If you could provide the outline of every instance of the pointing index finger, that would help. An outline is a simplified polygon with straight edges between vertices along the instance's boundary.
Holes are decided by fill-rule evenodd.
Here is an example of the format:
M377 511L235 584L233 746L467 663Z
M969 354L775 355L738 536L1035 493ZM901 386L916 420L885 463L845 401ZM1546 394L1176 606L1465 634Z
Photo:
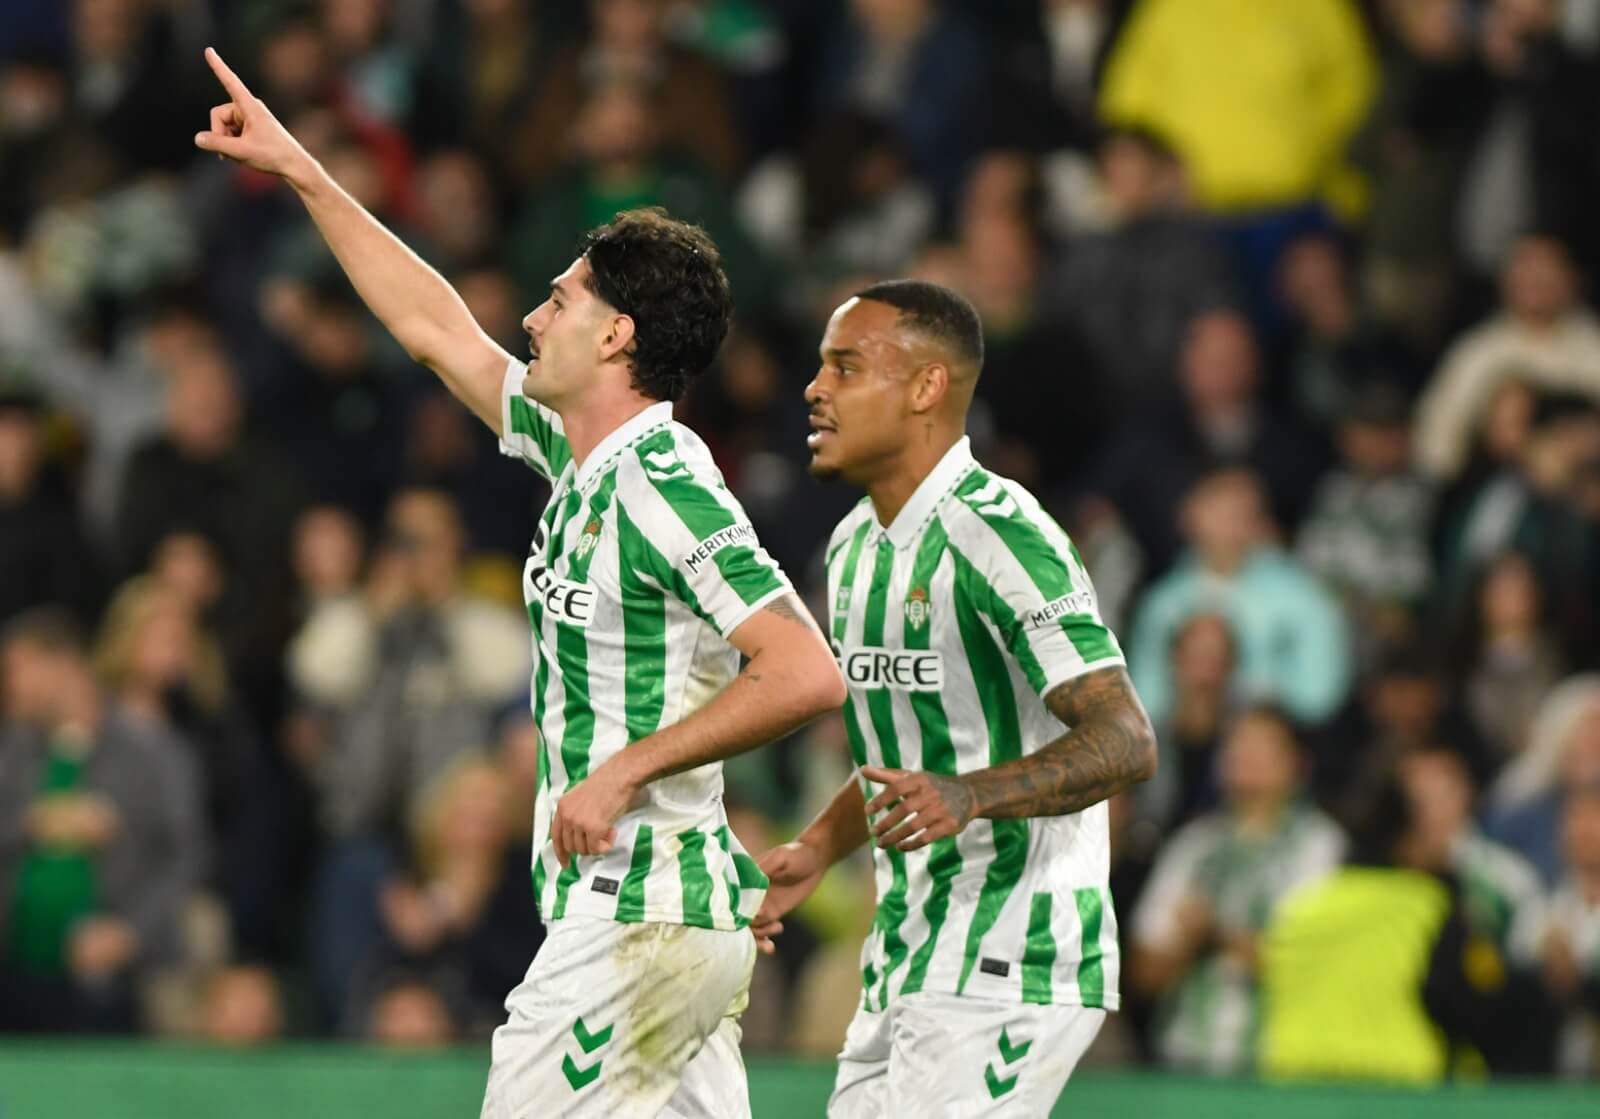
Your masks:
M218 52L212 46L205 49L205 57L210 67L223 86L237 104L241 104L252 98L250 92L242 81L223 60Z
M904 775L906 771L877 766L862 766L859 773L867 780L876 784L888 784Z

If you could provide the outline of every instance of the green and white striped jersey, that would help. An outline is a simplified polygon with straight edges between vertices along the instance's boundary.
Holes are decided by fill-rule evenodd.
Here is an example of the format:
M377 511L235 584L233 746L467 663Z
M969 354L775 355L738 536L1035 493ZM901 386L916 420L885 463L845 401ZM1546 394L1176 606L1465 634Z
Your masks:
M948 774L974 771L1032 753L1064 732L1041 698L1053 687L1082 673L1124 663L1116 639L1100 620L1091 584L1072 543L1025 489L978 466L964 437L928 475L886 530L866 499L837 527L827 550L832 643L849 687L844 716L854 761ZM1115 1009L1118 1005L1118 936L1108 888L1108 809L1103 803L1071 816L973 822L961 833L910 853L873 848L879 907L862 953L865 1007L880 1010L892 999L921 990L1036 1003L1061 1003ZM863 784L869 800L879 787Z
M671 403L654 404L615 430L576 468L558 414L521 396L524 366L513 361L502 386L502 452L522 459L552 481L552 496L537 528L523 574L523 590L533 637L532 711L541 736L540 777L533 837L533 880L540 911L547 922L578 914L628 922L651 921L730 930L747 926L764 896L767 880L728 829L720 762L652 782L618 821L616 847L604 856L580 856L563 872L548 837L556 806L563 794L627 745L687 716L728 685L739 669L739 655L725 637L763 605L792 590L789 580L761 547L743 509L728 491L702 440L672 418Z

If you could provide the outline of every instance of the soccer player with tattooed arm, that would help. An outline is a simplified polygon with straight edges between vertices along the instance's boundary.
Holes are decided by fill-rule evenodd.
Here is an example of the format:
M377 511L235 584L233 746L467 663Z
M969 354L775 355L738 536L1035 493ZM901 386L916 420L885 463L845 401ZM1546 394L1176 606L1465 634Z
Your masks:
M1027 490L976 463L963 431L984 351L978 315L962 297L933 283L894 281L867 288L835 310L821 343L821 368L809 386L811 473L861 484L867 495L834 531L826 553L831 640L849 690L843 713L857 772L802 835L759 860L771 883L753 930L768 952L786 914L810 895L827 868L871 839L878 897L875 922L862 951L863 997L840 1054L830 1119L875 1119L882 1116L1046 1116L1118 996L1117 926L1110 902L1107 798L1155 773L1155 737L1074 545Z
M206 58L229 96L195 140L199 147L282 177L297 193L360 296L414 359L430 367L500 438L502 448L550 480L553 495L535 530L522 581L534 646L533 711L541 738L532 876L540 911L550 930L494 1037L483 1117L749 1117L738 1031L756 948L749 930L767 881L730 832L722 802L721 760L786 734L844 701L844 685L828 645L723 482L702 440L673 419L673 402L712 361L729 327L732 297L715 247L702 231L654 211L629 212L586 234L577 257L524 321L533 360L512 357L480 330L454 289L338 187L212 50Z

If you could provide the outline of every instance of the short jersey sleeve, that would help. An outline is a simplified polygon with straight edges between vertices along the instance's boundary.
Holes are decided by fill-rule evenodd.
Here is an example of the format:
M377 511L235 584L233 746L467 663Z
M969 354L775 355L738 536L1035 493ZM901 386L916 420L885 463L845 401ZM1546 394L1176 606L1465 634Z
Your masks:
M762 546L742 507L709 466L692 467L676 453L674 433L669 428L637 445L637 462L628 464L634 478L624 496L627 512L645 543L643 562L660 584L725 637L772 599L793 591L791 581Z
M993 624L1033 689L1042 697L1061 683L1094 670L1124 664L1124 656L1115 636L1102 620L1091 581L1068 538L1046 514L993 478L961 501L964 514L959 550L966 591Z
M506 369L501 392L501 431L500 450L505 455L520 459L550 481L558 478L571 460L571 451L559 417L554 411L523 396L522 386L527 367L513 359Z

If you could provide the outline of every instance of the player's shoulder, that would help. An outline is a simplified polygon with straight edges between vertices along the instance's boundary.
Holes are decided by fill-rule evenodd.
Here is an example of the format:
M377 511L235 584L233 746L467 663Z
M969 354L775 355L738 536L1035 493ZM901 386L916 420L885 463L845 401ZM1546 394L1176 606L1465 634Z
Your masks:
M672 420L649 432L623 450L619 464L618 485L650 486L684 496L697 491L726 490L726 483L705 442L691 428Z
M826 560L830 563L840 551L863 527L872 521L873 511L869 497L863 496L856 504L838 523L833 530L827 543L825 551Z
M1015 481L976 464L940 503L940 517L948 537L955 545L977 553L1015 545L1022 541L1043 539L1052 548L1067 549L1071 545L1065 533L1027 488Z

